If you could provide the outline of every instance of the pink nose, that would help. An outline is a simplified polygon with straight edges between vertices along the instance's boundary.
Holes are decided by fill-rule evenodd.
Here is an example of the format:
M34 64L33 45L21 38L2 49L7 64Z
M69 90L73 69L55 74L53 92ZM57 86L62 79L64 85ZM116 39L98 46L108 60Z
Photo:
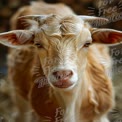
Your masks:
M73 74L74 73L70 70L63 70L59 71L53 72L53 74L57 80L69 80Z

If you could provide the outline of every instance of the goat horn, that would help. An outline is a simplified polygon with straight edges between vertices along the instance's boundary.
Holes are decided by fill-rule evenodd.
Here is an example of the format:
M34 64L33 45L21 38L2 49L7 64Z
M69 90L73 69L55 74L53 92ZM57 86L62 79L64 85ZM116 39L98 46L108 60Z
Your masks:
M17 19L27 19L36 20L36 21L41 19L42 18L46 18L48 16L46 15L27 15L25 16L21 16Z
M57 15L51 14L49 15L31 15L21 16L17 19L29 19L38 21L38 20L42 19L46 19L48 17L55 17Z
M110 21L108 19L100 17L90 16L79 16L81 19L85 21L90 23L92 25L97 25L97 26L106 24Z

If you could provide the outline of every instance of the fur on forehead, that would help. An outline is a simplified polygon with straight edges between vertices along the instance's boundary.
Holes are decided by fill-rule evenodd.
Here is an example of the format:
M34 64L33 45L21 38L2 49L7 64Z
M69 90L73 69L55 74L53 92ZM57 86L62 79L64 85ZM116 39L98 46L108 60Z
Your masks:
M74 15L73 15L62 17L55 15L53 15L48 17L44 20L39 22L41 23L37 25L39 26L32 26L30 29L36 33L40 33L41 32L47 35L48 36L58 36L62 37L60 36L70 35L74 35L74 36L81 32L83 28L84 24L84 21L82 20L78 17Z

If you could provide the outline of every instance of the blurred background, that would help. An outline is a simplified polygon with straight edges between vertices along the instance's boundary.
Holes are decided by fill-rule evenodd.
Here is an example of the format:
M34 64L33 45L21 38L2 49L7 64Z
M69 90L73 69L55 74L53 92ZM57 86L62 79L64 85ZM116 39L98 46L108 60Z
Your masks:
M65 4L72 8L76 14L83 15L95 16L108 18L109 19L109 23L105 25L100 24L102 25L99 27L105 27L114 29L122 31L122 0L44 0L45 2L50 3L58 3L60 2ZM122 122L122 94L121 96L122 90L122 44L121 44L117 46L110 47L110 54L114 61L113 66L112 73L113 71L113 81L116 94L116 110L117 112L113 114L117 114L116 117L112 116L111 118L111 122ZM32 1L32 0L0 0L0 32L5 32L10 30L10 25L9 23L12 16L19 8L25 5L29 5ZM2 86L2 82L6 79L7 71L6 59L8 50L8 48L0 44L0 80L1 78L0 85L0 89ZM1 108L0 107L0 112L1 112ZM37 1L35 0L34 0L33 1ZM1 99L1 95L0 97Z

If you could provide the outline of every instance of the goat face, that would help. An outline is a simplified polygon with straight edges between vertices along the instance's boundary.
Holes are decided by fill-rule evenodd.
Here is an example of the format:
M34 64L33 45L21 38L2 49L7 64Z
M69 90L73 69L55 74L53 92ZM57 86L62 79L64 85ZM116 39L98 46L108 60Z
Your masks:
M81 76L81 71L82 73L86 65L86 62L87 52L89 44L91 44L92 40L90 32L88 28L86 28L82 20L77 17L72 16L63 18L62 19L57 17L58 16L51 16L46 19L46 21L41 25L42 26L35 29L35 27L34 26L34 31L32 30L34 33L34 43L36 47L37 45L37 51L39 55L43 71L48 80L50 84L51 85L60 88L70 88L76 85L78 80Z
M79 17L78 17L74 15L66 17L59 17L55 15L40 16L36 15L32 16L31 15L29 16L22 17L19 19L26 21L29 25L29 26L28 30L18 30L0 34L0 42L5 45L13 47L20 47L26 44L31 44L33 43L37 48L37 53L38 53L42 68L44 74L47 78L49 82L52 87L64 88L66 89L73 88L77 83L82 81L79 80L83 73L85 69L87 62L87 55L89 48L88 48L90 44L94 42L103 43L117 43L120 39L122 35L122 32L109 29L91 29L89 25Z

